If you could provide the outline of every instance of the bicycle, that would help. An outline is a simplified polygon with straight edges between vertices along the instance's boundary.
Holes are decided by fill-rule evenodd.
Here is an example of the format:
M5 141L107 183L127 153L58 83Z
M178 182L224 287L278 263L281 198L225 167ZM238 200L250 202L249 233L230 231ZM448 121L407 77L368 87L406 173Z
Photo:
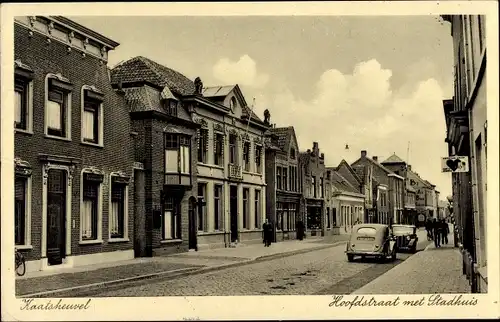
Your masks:
M15 269L16 273L18 276L22 276L25 274L26 270L26 265L24 255L20 252L19 252L16 247L15 252Z

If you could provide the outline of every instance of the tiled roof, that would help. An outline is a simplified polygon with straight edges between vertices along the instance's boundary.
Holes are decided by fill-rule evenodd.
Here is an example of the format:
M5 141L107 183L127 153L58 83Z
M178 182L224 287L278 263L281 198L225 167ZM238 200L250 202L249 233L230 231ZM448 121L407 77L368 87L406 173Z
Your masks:
M137 56L114 67L111 71L111 80L112 84L146 81L159 87L163 87L167 86L174 94L183 95L192 95L195 91L195 87L193 81L192 81L182 74L178 72L160 64L142 56Z
M269 129L270 132L277 137L277 144L279 148L285 151L287 151L287 149L285 149L289 146L293 133L293 127L289 126L291 127L287 127L273 128Z
M251 114L251 120L252 120L258 123L264 124L264 123L249 107L245 106L242 109L242 115L246 117L248 117L249 114Z
M403 160L394 153L394 154L389 157L389 158L382 162L383 164L386 163L405 163L405 161Z
M359 194L359 191L349 183L349 181L336 171L331 172L332 176L331 183L337 190L342 192L357 193Z

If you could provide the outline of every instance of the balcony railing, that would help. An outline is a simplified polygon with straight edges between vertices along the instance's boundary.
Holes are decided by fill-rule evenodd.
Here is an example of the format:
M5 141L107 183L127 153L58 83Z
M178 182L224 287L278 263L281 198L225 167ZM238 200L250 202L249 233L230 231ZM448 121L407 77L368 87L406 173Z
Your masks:
M241 165L233 164L229 164L229 178L241 180L243 178L242 173L242 169Z

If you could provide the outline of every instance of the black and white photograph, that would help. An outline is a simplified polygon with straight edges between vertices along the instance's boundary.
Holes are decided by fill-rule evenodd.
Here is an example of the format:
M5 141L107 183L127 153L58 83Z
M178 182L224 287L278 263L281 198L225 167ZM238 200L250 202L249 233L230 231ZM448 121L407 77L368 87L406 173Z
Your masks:
M2 307L2 319L24 320L71 319L105 319L228 319L278 317L285 319L391 316L410 317L498 317L498 31L497 2L479 1L453 7L453 1L430 1L393 4L361 2L247 4L133 3L58 4L2 5L2 38L1 162L2 202L2 299L10 293L12 312ZM161 311L139 313L142 300ZM167 306L192 311L173 314ZM246 299L263 303L248 307Z

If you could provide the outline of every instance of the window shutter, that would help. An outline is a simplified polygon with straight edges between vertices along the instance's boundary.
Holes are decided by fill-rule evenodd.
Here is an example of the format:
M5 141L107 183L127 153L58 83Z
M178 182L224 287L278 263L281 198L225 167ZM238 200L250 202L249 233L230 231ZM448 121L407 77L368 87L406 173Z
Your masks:
M208 129L204 129L203 132L204 147L204 151L208 152L208 141L209 133Z

